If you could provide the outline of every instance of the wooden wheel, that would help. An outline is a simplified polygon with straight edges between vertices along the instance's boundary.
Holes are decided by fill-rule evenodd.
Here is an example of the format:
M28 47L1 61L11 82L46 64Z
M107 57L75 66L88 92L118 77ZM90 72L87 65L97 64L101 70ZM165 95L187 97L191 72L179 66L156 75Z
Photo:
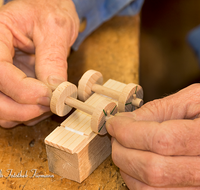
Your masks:
M132 96L135 94L136 88L137 87L136 97L142 99L143 97L143 91L141 86L139 85L133 84L135 83L131 83L127 85L126 85L123 90L121 94L120 95L118 102L118 111L121 112L129 112L135 110L135 106L132 105L132 101L134 97Z
M91 127L94 132L99 134L102 135L106 134L107 133L106 126L105 128L107 112L109 110L111 115L113 115L117 113L117 104L115 102L107 101L109 100L104 100L96 107L91 119Z
M72 108L72 107L69 106L65 104L65 99L68 97L72 97L76 99L77 97L77 87L73 84L68 82L64 82L60 84L53 93L50 104L50 107L52 112L59 116L64 116L70 112Z
M101 73L97 71L92 70L88 70L81 78L79 81L78 88L78 97L81 101L85 101L93 94L92 90L92 86L95 84L99 84L102 85L103 83L103 77Z

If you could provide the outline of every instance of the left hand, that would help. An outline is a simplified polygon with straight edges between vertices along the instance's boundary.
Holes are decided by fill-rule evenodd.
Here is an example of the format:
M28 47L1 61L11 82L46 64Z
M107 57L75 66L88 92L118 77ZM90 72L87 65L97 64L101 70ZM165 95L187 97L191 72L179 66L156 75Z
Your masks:
M51 115L49 105L52 92L60 83L67 80L67 57L71 46L74 42L78 34L79 20L72 0L16 0L8 3L0 8L0 126L6 128L13 127L21 123L28 125L32 125Z
M194 84L182 90L177 93L159 100L156 100L148 103L131 113L121 113L107 121L106 125L108 133L112 136L112 158L116 166L120 168L121 175L129 188L135 190L153 190L162 189L177 190L182 189L193 190L200 189L200 121L199 115L200 113L200 84Z

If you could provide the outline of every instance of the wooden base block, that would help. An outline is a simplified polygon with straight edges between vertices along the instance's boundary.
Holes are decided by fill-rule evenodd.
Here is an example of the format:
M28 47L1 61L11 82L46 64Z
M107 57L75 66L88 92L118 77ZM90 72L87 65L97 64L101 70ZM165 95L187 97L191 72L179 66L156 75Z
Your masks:
M63 177L80 183L90 175L111 153L111 146L110 139L108 135L101 136L97 135L95 135L89 142L87 145L80 149L76 152L72 154L49 145L46 145L46 149L47 153L49 168L50 171L59 175Z

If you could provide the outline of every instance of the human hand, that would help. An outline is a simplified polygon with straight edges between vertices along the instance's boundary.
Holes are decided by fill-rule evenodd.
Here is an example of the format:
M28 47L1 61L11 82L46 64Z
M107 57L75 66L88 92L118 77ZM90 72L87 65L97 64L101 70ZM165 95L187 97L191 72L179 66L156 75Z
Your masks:
M112 136L112 158L115 165L119 167L122 176L125 182L130 189L139 190L151 190L164 189L175 190L182 189L193 190L200 189L200 137L200 120L199 116L200 112L200 84L194 84L174 94L164 98L150 102L135 111L128 113L121 113L107 121L106 125L108 133Z
M75 40L78 34L79 20L74 6L71 0L62 0L58 1L54 0L15 0L3 6L0 10L0 94L0 125L3 127L12 127L20 123L34 124L49 115L50 108L49 107L52 90L53 90L62 82L67 80L67 62L68 50Z

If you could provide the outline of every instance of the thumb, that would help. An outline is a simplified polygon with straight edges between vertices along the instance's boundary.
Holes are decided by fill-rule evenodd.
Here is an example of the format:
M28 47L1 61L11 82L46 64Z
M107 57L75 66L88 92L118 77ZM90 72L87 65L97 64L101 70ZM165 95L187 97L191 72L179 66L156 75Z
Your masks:
M132 112L126 113L120 113L119 116L122 116L131 117L138 121L142 120L147 121L153 121L162 122L167 120L178 119L191 119L196 117L199 116L200 112L200 84L193 84L183 89L176 93L161 99L159 99L149 102L145 104L140 108Z
M35 66L36 74L37 78L43 82L53 90L61 83L67 80L67 59L69 51L68 51L70 47L73 43L78 33L78 28L75 23L70 16L55 15L54 12L46 18L45 19L45 26L41 27L36 25L35 34L33 40L35 44L36 50L35 55L36 53L36 61Z

